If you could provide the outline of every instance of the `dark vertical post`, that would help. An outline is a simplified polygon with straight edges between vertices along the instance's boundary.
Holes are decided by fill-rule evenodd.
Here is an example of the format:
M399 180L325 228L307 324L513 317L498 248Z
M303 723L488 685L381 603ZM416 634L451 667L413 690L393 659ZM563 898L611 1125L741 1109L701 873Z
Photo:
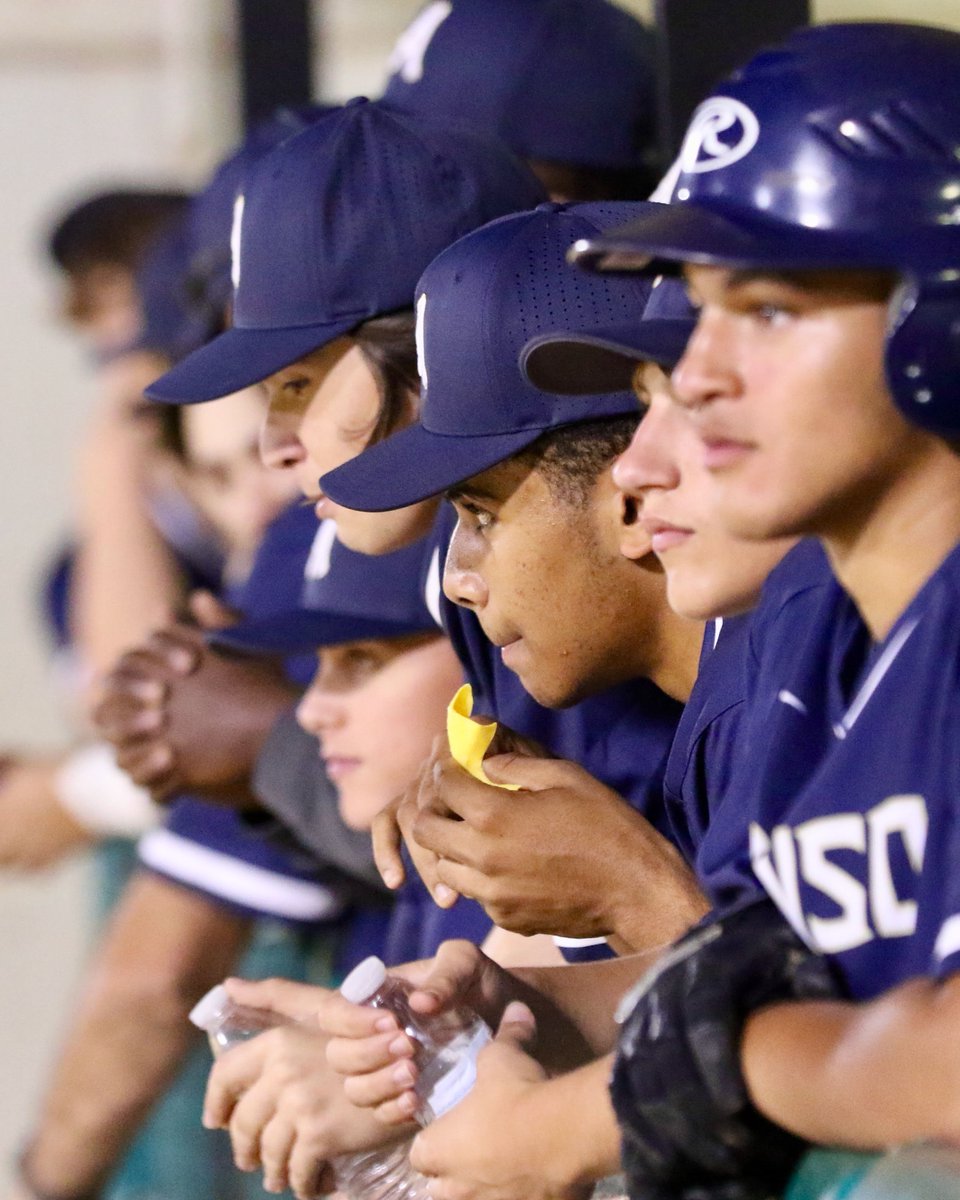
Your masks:
M313 55L310 0L237 0L237 11L244 128L248 128L281 106L299 106L309 103L313 97L312 61Z
M765 45L779 41L794 28L810 22L810 0L680 0L656 0L655 11L658 46L658 117L661 153L665 162L673 161L691 112L715 83Z

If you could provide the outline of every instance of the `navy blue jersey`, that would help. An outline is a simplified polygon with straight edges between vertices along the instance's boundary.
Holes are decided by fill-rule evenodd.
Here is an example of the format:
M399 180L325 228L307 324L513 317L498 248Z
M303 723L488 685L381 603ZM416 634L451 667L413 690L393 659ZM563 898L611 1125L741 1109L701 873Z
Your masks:
M536 703L523 688L517 675L504 666L498 650L486 637L474 613L441 597L440 603L444 626L474 690L474 712L492 717L537 742L559 757L574 761L617 792L669 838L673 832L665 811L663 791L664 770L683 707L646 679L636 679L607 690L564 710L551 710ZM609 956L605 946L560 940L561 952L572 961ZM438 519L437 532L442 562L457 519L453 508L445 504Z
M871 644L853 604L839 586L820 589L814 611L816 642L796 649L793 669L782 671L777 705L767 707L767 735L773 742L796 737L827 745L802 787L786 800L767 785L750 793L745 810L750 871L743 885L764 888L801 935L836 962L853 997L866 1000L915 975L942 976L960 966L960 883L958 879L960 766L956 749L960 732L960 551L957 547L923 587L880 645ZM820 703L815 710L807 702L816 694Z
M751 797L763 794L771 807L786 805L807 781L833 742L825 680L842 673L862 637L862 624L833 575L821 546L812 541L799 544L771 574L749 623L745 669L746 708L741 714L735 769L716 813L702 836L696 859L697 876L716 904L722 907L736 900L743 890L756 887L749 861L746 815Z
M673 840L689 863L694 864L697 850L728 789L740 741L741 723L746 707L748 671L748 637L753 615L748 614L707 623L697 677L678 726L665 770L664 797Z

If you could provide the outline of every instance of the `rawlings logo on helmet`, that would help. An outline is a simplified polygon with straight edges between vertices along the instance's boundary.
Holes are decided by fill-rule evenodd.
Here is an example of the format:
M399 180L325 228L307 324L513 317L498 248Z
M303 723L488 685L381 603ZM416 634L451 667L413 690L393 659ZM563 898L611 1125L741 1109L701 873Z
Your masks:
M694 113L679 156L681 171L689 173L703 173L723 168L744 157L756 144L759 134L759 122L754 113L743 103L730 97L716 96L701 104Z

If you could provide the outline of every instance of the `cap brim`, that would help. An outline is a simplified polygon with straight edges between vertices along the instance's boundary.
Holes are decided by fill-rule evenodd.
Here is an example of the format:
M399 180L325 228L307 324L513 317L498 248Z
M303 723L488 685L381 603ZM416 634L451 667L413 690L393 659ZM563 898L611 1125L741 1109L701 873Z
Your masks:
M249 655L293 655L347 642L400 637L428 631L439 631L435 623L406 623L350 614L340 614L322 610L299 609L254 622L246 622L230 627L209 632L206 636L207 643L218 649Z
M520 365L529 382L542 391L562 395L578 395L607 391L625 391L630 389L638 362L651 362L671 370L680 359L695 325L692 320L666 319L635 322L632 326L608 330L598 335L564 333L539 335L528 343L521 352Z
M330 324L283 329L230 328L191 354L144 390L150 401L172 404L189 404L209 401L229 395L261 382L271 375L354 328L357 322L352 319Z
M651 268L667 261L783 269L869 265L870 251L865 246L861 255L850 238L835 244L829 232L796 225L784 226L752 213L741 218L688 202L654 206L647 214L597 237L577 241L568 253L569 261L586 269L605 272L633 271Z
M378 512L398 509L441 494L458 484L508 459L536 441L543 434L564 425L633 412L635 407L629 396L622 393L600 399L594 394L586 404L571 403L562 420L555 419L546 425L515 431L485 435L435 433L418 424L394 434L321 478L320 485L325 494L342 507L358 511Z

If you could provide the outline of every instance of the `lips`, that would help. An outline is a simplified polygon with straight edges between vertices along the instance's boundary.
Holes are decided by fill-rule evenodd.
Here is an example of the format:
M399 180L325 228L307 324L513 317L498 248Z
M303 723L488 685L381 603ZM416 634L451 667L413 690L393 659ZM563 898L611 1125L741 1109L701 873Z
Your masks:
M675 525L657 518L649 514L643 514L640 519L641 524L649 534L653 551L658 554L676 547L682 544L695 532L688 528Z
M361 759L354 757L339 755L324 755L322 758L327 775L331 781L335 782L343 778L361 765Z
M711 422L707 420L697 421L694 415L697 426L697 431L704 448L704 464L708 470L719 470L734 465L753 449L752 443L734 436L718 422Z

